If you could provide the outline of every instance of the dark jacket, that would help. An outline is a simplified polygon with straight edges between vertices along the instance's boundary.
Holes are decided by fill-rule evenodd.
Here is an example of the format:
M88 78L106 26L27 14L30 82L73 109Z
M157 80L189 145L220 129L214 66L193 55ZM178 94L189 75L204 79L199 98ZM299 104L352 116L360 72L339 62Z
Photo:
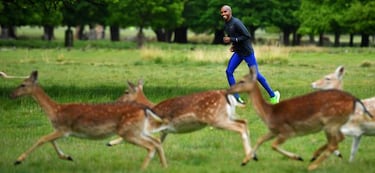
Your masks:
M234 52L238 53L241 56L247 56L254 52L253 48L251 44L251 36L247 29L244 25L239 19L232 16L230 20L229 21L225 23L225 25L224 29L230 38L232 43Z

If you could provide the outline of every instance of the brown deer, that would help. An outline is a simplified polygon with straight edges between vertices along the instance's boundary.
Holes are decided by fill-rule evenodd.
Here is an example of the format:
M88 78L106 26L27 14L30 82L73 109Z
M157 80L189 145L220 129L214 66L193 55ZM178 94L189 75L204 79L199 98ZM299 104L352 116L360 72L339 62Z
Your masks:
M362 135L367 136L375 136L375 119L368 120L362 116L353 116L356 118L353 118L341 128L342 134L349 136L353 136L353 140L351 150L349 161L353 161L354 157L358 150L359 145ZM336 89L343 90L343 79L345 72L344 66L338 66L334 72L324 76L324 77L315 81L311 84L312 88L317 89L323 90L332 89ZM364 99L361 100L369 112L373 115L375 115L375 96L370 98ZM359 115L363 112L357 111L356 110L355 114Z
M255 154L260 145L269 140L276 138L272 145L272 149L294 160L303 160L300 156L291 152L284 150L279 146L292 137L305 135L318 132L324 130L328 142L315 151L312 158L312 163L308 166L308 170L313 170L317 168L321 162L338 149L338 144L345 138L339 129L347 122L356 109L362 108L362 111L367 112L359 100L348 93L337 90L333 90L319 91L296 97L284 100L277 104L273 105L266 102L262 96L256 78L256 69L252 67L250 70L250 74L246 75L243 79L228 89L228 93L247 92L251 100L255 110L268 128L268 133L259 138L252 151Z
M42 137L30 148L25 152L19 156L15 162L16 165L21 163L36 148L47 142L51 142L59 157L65 160L72 160L72 158L61 151L57 145L56 140L65 136L72 136L91 139L101 139L109 136L115 134L119 135L123 139L133 144L144 148L148 151L148 155L144 160L141 168L146 169L156 150L158 153L162 166L167 167L166 161L161 143L156 139L149 135L148 126L149 120L158 121L162 120L146 106L135 103L110 103L94 104L76 103L60 104L53 101L37 83L37 79L38 75L37 71L33 71L28 79L25 79L23 83L11 93L10 97L15 98L26 95L31 95L39 104L46 114L54 129L54 132Z
M207 126L215 127L220 129L224 129L236 132L240 134L245 152L245 157L242 162L242 165L246 165L250 158L256 159L255 155L251 156L251 150L249 134L246 121L241 119L236 119L235 106L242 106L236 100L233 95L229 95L225 90L215 90L196 93L191 94L168 99L161 102L156 105L146 98L143 92L143 81L140 80L137 86L128 81L129 87L127 92L116 101L120 102L135 101L152 107L152 109L164 120L165 118L168 122L168 125L166 126L154 121L150 121L152 125L149 127L154 131L161 132L161 141L163 142L169 133L187 133L199 130ZM111 141L109 145L113 145L121 142L121 138Z

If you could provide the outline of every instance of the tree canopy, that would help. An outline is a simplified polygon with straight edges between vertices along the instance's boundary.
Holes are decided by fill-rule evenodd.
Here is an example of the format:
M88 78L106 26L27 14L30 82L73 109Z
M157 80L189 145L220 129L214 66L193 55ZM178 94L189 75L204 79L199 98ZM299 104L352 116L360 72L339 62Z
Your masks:
M223 2L219 0L140 0L136 1L124 0L51 0L47 1L29 0L5 0L0 2L0 22L2 30L2 39L6 36L16 38L15 27L28 25L35 26L42 26L46 29L61 26L73 27L78 26L101 24L113 28L124 28L132 26L139 28L138 35L142 41L143 29L148 28L152 29L157 36L158 41L171 42L172 34L176 32L175 37L182 37L177 32L185 34L187 29L196 33L213 33L219 37L222 31L223 23L219 12ZM234 16L242 20L255 39L255 30L273 27L283 33L283 40L285 45L289 45L289 35L300 36L292 39L294 41L304 35L322 35L326 33L335 34L335 45L339 43L340 34L358 34L362 36L362 46L368 46L368 37L375 34L375 1L371 0L293 0L289 1L277 0L234 0L227 3L232 7Z

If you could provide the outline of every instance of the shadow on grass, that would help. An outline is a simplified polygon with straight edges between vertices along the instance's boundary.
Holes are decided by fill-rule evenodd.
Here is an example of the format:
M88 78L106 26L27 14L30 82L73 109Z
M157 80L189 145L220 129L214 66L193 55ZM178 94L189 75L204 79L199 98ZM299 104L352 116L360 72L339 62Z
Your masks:
M127 90L128 86L114 86L102 85L85 87L69 86L62 86L54 85L45 87L42 86L47 95L57 102L61 103L78 102L97 103L108 102L112 102L118 98ZM203 91L207 91L210 89L198 87L197 88L191 87L180 87L159 86L155 87L151 86L144 86L144 90L145 94L151 101L155 102L160 101L165 99L189 94ZM24 100L19 98L13 101L9 97L11 93L16 87L13 88L9 87L0 87L0 101L3 103L13 104L11 102L16 105L20 104L21 101Z

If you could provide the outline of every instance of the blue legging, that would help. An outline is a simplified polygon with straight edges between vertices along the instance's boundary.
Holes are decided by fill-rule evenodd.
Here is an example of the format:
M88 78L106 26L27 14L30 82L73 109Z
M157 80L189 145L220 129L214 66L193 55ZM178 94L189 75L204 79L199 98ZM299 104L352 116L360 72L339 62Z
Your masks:
M260 83L266 90L268 93L270 97L274 97L275 95L273 91L267 82L264 76L259 72L258 67L254 53L252 53L248 56L244 57L237 54L238 53L233 53L228 63L228 65L226 70L226 74L228 82L230 86L234 85L236 82L233 74L235 70L244 59L248 66L249 67L254 66L256 67L257 75L257 79ZM233 95L237 98L239 97L238 93L236 93Z

